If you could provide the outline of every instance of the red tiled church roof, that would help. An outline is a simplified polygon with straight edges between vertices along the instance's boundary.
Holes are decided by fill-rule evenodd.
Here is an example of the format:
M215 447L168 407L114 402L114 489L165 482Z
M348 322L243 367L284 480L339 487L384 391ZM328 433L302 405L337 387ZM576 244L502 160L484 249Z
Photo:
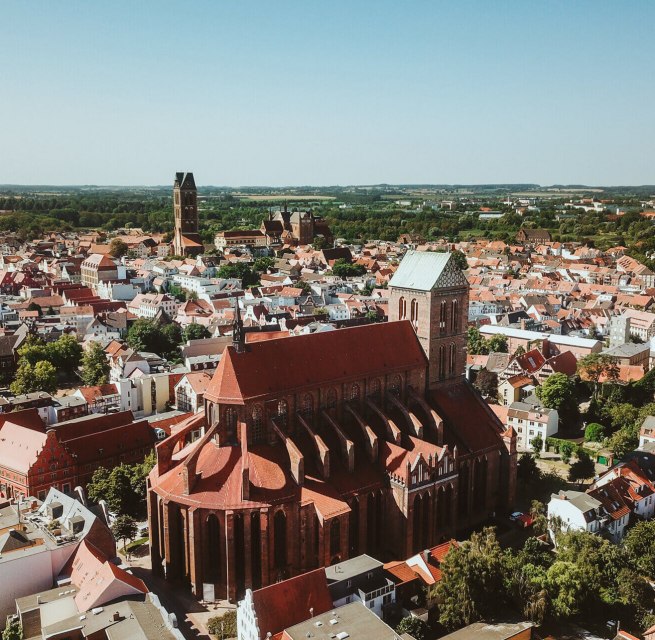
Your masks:
M206 394L209 400L242 405L247 399L271 395L279 395L305 387L326 385L333 381L347 379L359 379L374 375L384 375L393 371L427 366L427 360L409 321L401 321L362 326L336 331L304 335L285 340L272 340L250 344L244 352L238 353L231 347L226 348Z

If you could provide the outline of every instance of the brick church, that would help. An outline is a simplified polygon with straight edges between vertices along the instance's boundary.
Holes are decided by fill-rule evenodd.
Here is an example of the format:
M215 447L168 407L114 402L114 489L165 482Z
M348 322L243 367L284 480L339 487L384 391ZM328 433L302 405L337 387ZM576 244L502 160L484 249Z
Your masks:
M246 344L237 313L232 346L227 347L205 396L205 409L157 446L157 464L149 478L148 502L153 570L174 583L187 586L196 597L237 599L248 586L253 589L366 552L383 560L406 557L454 535L457 531L480 524L493 513L512 506L516 484L516 434L506 430L464 377L469 283L448 254L408 252L390 283L390 322Z
M197 190L192 172L177 172L175 178L173 192L174 228L173 250L175 255L182 256L195 256L203 252L203 246L199 230L197 198Z

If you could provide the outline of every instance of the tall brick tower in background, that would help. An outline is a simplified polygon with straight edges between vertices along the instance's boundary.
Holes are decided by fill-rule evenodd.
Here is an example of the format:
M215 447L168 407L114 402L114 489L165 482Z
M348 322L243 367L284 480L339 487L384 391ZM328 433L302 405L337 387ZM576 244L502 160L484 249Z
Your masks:
M466 278L449 253L422 252L408 251L389 284L389 321L409 319L429 360L428 389L434 390L462 380L466 366L465 353L467 328L469 287Z
M198 232L198 221L197 190L192 172L176 172L173 194L173 201L175 232L173 245L175 254L183 256L194 256L203 252L202 241Z

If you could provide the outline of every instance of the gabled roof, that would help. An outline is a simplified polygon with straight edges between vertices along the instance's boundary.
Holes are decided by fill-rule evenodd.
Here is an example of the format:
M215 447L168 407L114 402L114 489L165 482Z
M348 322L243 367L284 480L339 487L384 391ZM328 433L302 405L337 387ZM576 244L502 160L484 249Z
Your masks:
M147 593L148 589L141 580L110 562L99 550L83 539L68 564L71 581L79 590L74 599L79 611L86 611L102 605L115 599L133 595Z
M468 286L468 282L463 274L450 259L452 254L448 253L409 251L408 250L388 285L392 287L425 291L429 291L438 286Z
M229 403L243 403L246 399L270 395L279 395L288 391L340 381L345 378L356 379L426 366L426 357L409 321L398 321L303 335L283 340L270 340L248 344L245 352L237 353L232 346L227 347L207 391L207 397Z
M309 610L313 609L314 616L324 613L333 607L332 598L330 594L324 569L320 568L277 583L252 592L252 597L258 624L260 640L267 638L266 633L276 634L287 628L305 620L309 617Z

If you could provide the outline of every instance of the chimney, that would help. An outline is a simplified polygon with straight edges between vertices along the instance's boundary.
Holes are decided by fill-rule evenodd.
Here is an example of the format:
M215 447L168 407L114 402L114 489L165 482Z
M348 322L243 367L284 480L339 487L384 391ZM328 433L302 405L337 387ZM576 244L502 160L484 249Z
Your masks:
M117 610L113 615L113 621L116 622L120 621L121 620L121 616L119 612Z

